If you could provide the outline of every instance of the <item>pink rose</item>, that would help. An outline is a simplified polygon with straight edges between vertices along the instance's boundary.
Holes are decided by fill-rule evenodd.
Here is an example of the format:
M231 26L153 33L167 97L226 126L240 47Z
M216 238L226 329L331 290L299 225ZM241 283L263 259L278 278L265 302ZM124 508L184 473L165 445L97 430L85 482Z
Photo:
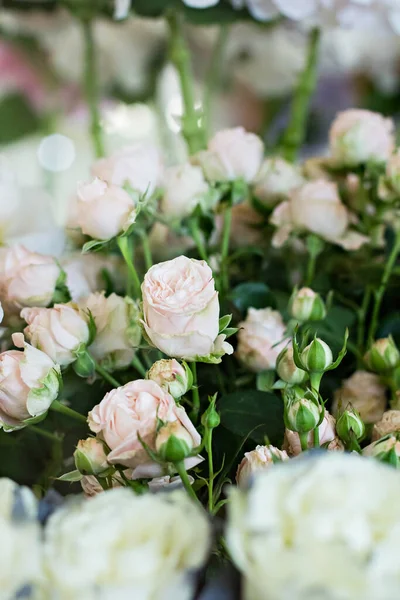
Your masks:
M55 362L62 366L70 365L76 358L74 353L81 344L87 344L89 337L89 330L87 319L81 315L77 307L71 303L67 304L57 304L52 308L26 308L21 311L21 316L28 324L24 331L25 334L33 346L42 350Z
M258 445L253 451L245 453L244 457L238 467L236 475L236 482L239 487L246 488L250 482L252 477L258 472L270 467L274 464L274 461L282 461L290 459L286 452L287 451L282 451L272 445L266 446Z
M132 198L123 188L108 184L96 178L92 182L80 184L78 188L77 214L76 216L77 222L83 233L90 236L95 239L106 240L116 236L126 231L135 220L136 216L136 211Z
M333 416L326 410L325 411L324 418L318 429L319 431L319 440L320 446L328 444L327 448L330 450L339 451L344 450L344 447L337 436L335 427L336 422ZM286 429L285 434L285 448L290 456L298 456L301 452L301 446L299 434L296 432ZM312 430L308 436L308 447L313 448L314 433Z
M275 368L276 360L279 354L288 342L285 338L286 327L279 312L269 308L263 309L259 309L249 308L247 316L245 321L239 323L238 342L236 354L240 361L252 371L258 372Z
M380 114L366 110L351 109L338 114L330 129L330 148L332 157L337 164L347 166L356 166L370 161L385 162L390 156L395 148L394 123L392 119L386 118Z
M142 286L144 328L153 345L169 356L194 360L197 356L208 356L218 346L221 340L217 340L219 328L219 302L211 270L206 262L181 256L171 260L154 265L146 274ZM231 347L227 343L220 353L231 352Z
M153 450L155 450L156 437L160 421L166 423L178 421L192 437L194 448L200 444L201 439L183 407L178 406L172 396L153 381L145 380L137 380L109 392L100 403L89 414L88 420L90 429L106 442L111 451L108 455L108 463L113 464L120 464L133 469L132 479L157 477L163 474L162 469L159 464L152 461L140 442L139 437ZM184 462L189 469L202 461L201 457L193 457Z
M31 252L21 245L16 245L2 252L0 271L0 284L2 292L2 298L7 309L14 311L25 306L46 306L51 303L61 271L53 257Z
M198 166L194 166L189 163L167 168L164 175L164 191L161 203L162 212L169 218L177 218L181 219L191 214L195 208L202 200L209 191L209 187L204 178L202 171Z

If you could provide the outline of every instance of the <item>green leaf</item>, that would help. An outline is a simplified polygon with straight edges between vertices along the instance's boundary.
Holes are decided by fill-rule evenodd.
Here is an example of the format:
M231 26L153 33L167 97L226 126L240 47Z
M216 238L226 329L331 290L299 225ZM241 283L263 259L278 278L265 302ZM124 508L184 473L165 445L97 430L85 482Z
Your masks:
M270 306L275 308L275 300L268 286L261 282L247 282L236 286L229 297L238 310L244 313L251 307L258 309L265 308Z
M78 470L74 470L74 471L69 472L57 478L59 481L70 482L77 482L81 481L82 477L82 475Z
M256 382L257 390L265 392L271 391L274 383L275 375L275 370L267 370L257 374Z
M224 316L219 319L219 333L223 333L230 323L232 318L232 315L230 314Z
M226 339L235 334L240 330L237 328L232 327L230 328L226 328L223 333L226 337Z
M240 436L245 436L254 430L249 436L253 441L260 444L264 443L265 437L268 437L272 444L277 445L281 443L284 434L283 405L282 399L272 393L254 390L245 390L228 394L222 397L217 404L218 411L220 412L221 424L227 429L233 433Z
M82 250L82 254L89 253L87 252L94 251L98 251L100 250L109 244L110 240L90 240L83 245Z

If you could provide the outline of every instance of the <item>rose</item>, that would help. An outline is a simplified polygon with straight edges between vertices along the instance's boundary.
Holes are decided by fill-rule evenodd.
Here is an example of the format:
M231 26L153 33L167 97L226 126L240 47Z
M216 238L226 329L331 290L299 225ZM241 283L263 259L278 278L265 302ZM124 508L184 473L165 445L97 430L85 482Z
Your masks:
M391 433L400 432L400 410L387 410L383 415L380 421L376 422L373 428L372 437L372 441L376 441L385 436Z
M77 306L72 303L65 304L57 304L52 308L26 308L21 311L21 316L26 322L28 326L24 329L24 333L33 346L42 350L55 362L62 366L68 365L76 360L75 353L81 345L87 344L89 340L89 329L87 321L80 313Z
M110 184L121 186L128 184L138 195L151 195L159 184L161 179L162 169L162 163L159 151L156 147L149 145L138 143L125 147L110 157L101 159L95 162L92 168L92 174L97 177Z
M275 205L278 202L285 200L288 195L295 189L305 183L304 177L302 176L299 168L279 157L265 159L257 176L254 183L254 195L260 200L262 204L268 207Z
M154 363L150 369L147 376L150 380L155 381L160 387L164 388L176 399L180 398L192 387L193 381L193 377L191 372L187 365L183 366L177 361L174 359L167 360L163 359Z
M83 316L89 311L94 320L96 327L96 333L94 341L90 346L90 352L94 359L112 370L126 367L131 363L135 353L134 348L139 346L141 338L141 328L139 322L139 310L135 302L128 297L123 298L113 293L106 297L104 292L99 292L90 295L86 300L80 303Z
M210 181L233 181L237 179L243 179L247 182L252 182L258 173L262 161L264 149L261 139L253 133L247 132L241 127L231 129L227 129L217 132L209 142L207 150L199 152L193 159L202 167L206 177Z
M238 467L236 475L236 482L239 487L244 488L249 485L253 476L261 470L268 468L276 462L290 459L285 451L282 451L272 445L264 446L258 445L253 451L245 453L244 457Z
M318 428L320 445L327 445L327 449L331 451L344 450L343 444L340 441L336 434L335 426L336 422L333 416L325 409L324 419ZM299 434L286 428L285 435L285 441L284 448L290 456L297 456L302 452ZM310 431L308 438L308 447L311 448L314 446L314 432Z
M242 363L252 371L257 372L275 368L276 360L279 354L287 342L284 338L286 329L285 325L279 312L269 308L261 309L249 308L246 319L238 325L239 330L238 337L237 356Z
M156 437L160 421L164 423L171 423L177 421L188 431L192 438L194 447L199 446L201 439L183 407L178 406L172 396L153 381L145 380L137 380L109 392L103 399L89 414L88 418L90 429L106 442L111 451L108 455L108 463L113 464L120 464L133 469L132 478L149 478L162 475L162 467L150 459L140 440L144 441L151 449L155 450ZM184 462L189 469L202 461L201 457L193 457Z
M45 565L51 591L59 598L94 600L98 598L136 598L158 600L173 598L181 600L192 600L196 585L194 574L203 566L207 558L210 541L211 529L207 516L188 496L184 490L174 490L167 494L153 494L135 495L130 489L118 488L97 495L89 501L67 503L50 517L45 530Z
M77 215L76 216L77 224L81 229L83 233L90 236L95 239L103 240L107 240L116 236L126 231L135 220L136 216L136 212L134 204L131 197L123 188L113 185L109 185L96 177L92 182L78 185Z
M232 559L243 575L243 600L286 599L306 600L313 598L365 600L397 598L400 572L399 562L393 559L397 552L400 520L396 499L400 493L399 472L375 461L362 458L355 454L337 453L320 453L307 459L284 462L262 472L255 477L252 485L245 490L231 489L228 505L228 523L225 539Z
M191 214L195 208L205 197L209 190L209 187L204 178L202 171L198 166L194 166L188 163L182 165L171 167L165 171L164 178L164 191L161 202L161 208L163 213L171 218L177 218L181 219Z
M43 352L23 342L20 334L14 334L13 339L15 345L24 347L24 351L10 350L0 354L0 427L7 431L21 428L29 424L31 419L45 416L52 402L57 398L60 386L60 368Z
M332 158L337 164L345 166L356 166L370 161L383 162L389 158L395 148L394 127L393 119L385 118L380 114L366 110L352 109L338 114L330 129L330 149Z
M110 278L111 282L115 288L122 289L125 278L125 274L123 270L123 264L118 256L112 255L105 255L97 253L85 254L79 252L66 257L61 263L67 277L66 282L72 301L77 302L87 297L93 292L101 290L105 287L106 278Z
M61 271L54 258L29 251L21 245L16 245L2 252L0 270L0 285L2 297L6 308L13 310L26 306L48 306L52 300Z
M352 376L343 382L341 388L335 391L332 412L336 415L340 410L340 408L345 409L350 405L359 413L363 421L367 424L375 423L381 419L387 403L385 392L385 387L380 381L379 377L375 374L360 370L355 372Z
M100 440L96 438L88 438L84 440L79 440L74 455L75 464L77 470L84 475L100 475L109 469L109 466L107 462L107 456L105 450L104 443Z
M191 360L212 354L214 350L220 353L231 352L231 347L227 343L220 349L219 328L219 302L211 270L205 261L190 259L183 255L172 260L153 265L146 274L142 285L143 305L143 323L146 333L153 345L169 356Z

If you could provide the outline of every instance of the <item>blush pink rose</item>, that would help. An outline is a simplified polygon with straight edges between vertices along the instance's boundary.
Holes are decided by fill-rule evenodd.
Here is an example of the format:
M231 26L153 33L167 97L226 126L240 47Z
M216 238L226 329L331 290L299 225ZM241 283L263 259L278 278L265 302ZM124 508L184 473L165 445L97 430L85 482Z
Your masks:
M248 368L254 372L260 372L264 370L274 369L278 355L288 342L285 338L286 327L279 312L269 308L263 309L250 308L245 321L239 323L238 342L236 354L239 360Z
M167 423L178 422L190 434L194 448L200 444L201 438L186 413L185 409L177 405L173 397L154 382L149 380L137 380L109 392L103 399L89 414L88 420L90 429L100 437L107 444L111 451L108 455L108 463L113 464L120 464L133 469L132 479L157 477L163 475L163 469L159 464L152 461L140 442L139 437L154 451L160 421ZM201 462L202 457L192 457L185 461L186 467L190 468Z
M211 269L206 262L181 256L171 260L154 265L147 273L142 284L144 328L153 345L169 356L188 359L194 359L198 356L208 356L216 346L219 329L219 299L215 287ZM224 350L230 353L230 347Z
M258 472L266 469L272 466L275 461L281 461L288 460L289 458L288 454L271 445L265 446L258 445L253 451L245 453L244 457L238 467L236 475L236 481L238 486L245 489L249 484L253 476Z
M96 178L91 182L78 185L78 196L76 210L76 221L83 233L95 239L106 240L116 236L126 231L135 220L136 216L136 210L132 199L128 193L122 188L114 185L110 185Z

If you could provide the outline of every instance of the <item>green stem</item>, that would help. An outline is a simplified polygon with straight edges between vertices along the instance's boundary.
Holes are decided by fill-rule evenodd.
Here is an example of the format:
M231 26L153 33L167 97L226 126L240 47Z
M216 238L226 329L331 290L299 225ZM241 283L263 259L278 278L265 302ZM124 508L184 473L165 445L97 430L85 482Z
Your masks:
M400 251L400 229L398 232L397 230L394 244L388 259L387 259L382 279L379 287L374 294L375 299L368 338L368 347L372 344L374 340L378 326L378 320L381 306L384 295L394 267Z
M177 70L180 82L184 109L182 119L182 133L187 143L190 154L194 154L205 147L205 137L203 128L201 124L201 119L202 115L196 110L196 99L194 89L194 79L191 65L190 54L184 36L182 15L175 11L170 11L167 15L167 22L169 26L170 34L170 57Z
M198 387L197 374L197 367L196 362L190 362L190 366L192 373L193 377L192 396L193 409L191 415L191 419L195 425L197 421L200 409L200 399Z
M99 107L99 90L97 72L97 65L96 63L97 55L94 38L92 21L89 18L82 21L85 47L85 66L84 83L86 94L86 98L91 118L90 131L94 150L96 157L101 157L105 154L102 136L102 131Z
M226 292L229 288L229 276L228 263L229 249L230 237L232 221L232 206L229 204L225 209L223 227L221 247L221 267L220 265L221 272L220 276L221 282L221 291Z
M313 373L310 373L310 379L311 387L313 391L319 392L320 385L322 377L322 373L311 372Z
M198 252L200 257L208 263L208 257L206 247L205 247L201 232L198 225L197 218L193 217L190 221L190 228L193 239L197 247Z
M300 442L302 451L307 451L308 449L308 433L299 433Z
M229 33L229 26L226 24L222 24L219 29L218 36L212 53L210 65L206 78L205 85L205 89L203 102L204 110L204 128L207 134L209 133L212 119L212 105L214 97L214 94L220 82L220 77L223 59Z
M132 290L128 287L129 292L133 291L132 292L135 297L139 298L141 293L141 283L131 257L131 251L127 235L117 238L118 246L124 259L127 266L130 277L130 281L132 284ZM128 282L129 285L129 279Z
M309 287L311 286L315 275L315 270L317 257L318 256L313 253L309 253L309 256L307 265L306 280L305 284L308 288Z
M319 431L319 427L316 427L314 430L313 434L314 440L314 447L318 448L320 446Z
M309 112L311 98L315 90L317 79L318 53L320 38L320 32L318 28L314 28L310 33L308 45L308 50L307 59L304 71L301 73L299 82L293 99L289 123L283 137L282 154L289 161L294 162L303 143L306 134L307 120Z
M35 425L30 425L28 430L32 430L35 433L55 443L60 443L61 439L58 435L42 429Z
M143 232L141 236L142 242L143 253L146 271L147 271L152 267L153 263L152 255L148 237L146 232Z
M135 369L144 377L146 376L146 369L142 363L141 362L138 356L135 354L132 360L132 364Z
M183 461L182 462L174 463L174 465L182 481L184 487L188 494L195 502L200 503L195 492L192 487L186 470Z
M63 404L60 401L56 400L51 404L50 408L54 411L67 416L81 422L86 424L87 420L87 417L68 407Z
M213 496L214 471L213 463L212 442L212 429L206 433L206 449L208 457L209 474L208 491L208 510L212 515L214 507Z
M121 387L121 383L118 382L111 374L95 361L95 369L98 374L106 381L115 388Z

